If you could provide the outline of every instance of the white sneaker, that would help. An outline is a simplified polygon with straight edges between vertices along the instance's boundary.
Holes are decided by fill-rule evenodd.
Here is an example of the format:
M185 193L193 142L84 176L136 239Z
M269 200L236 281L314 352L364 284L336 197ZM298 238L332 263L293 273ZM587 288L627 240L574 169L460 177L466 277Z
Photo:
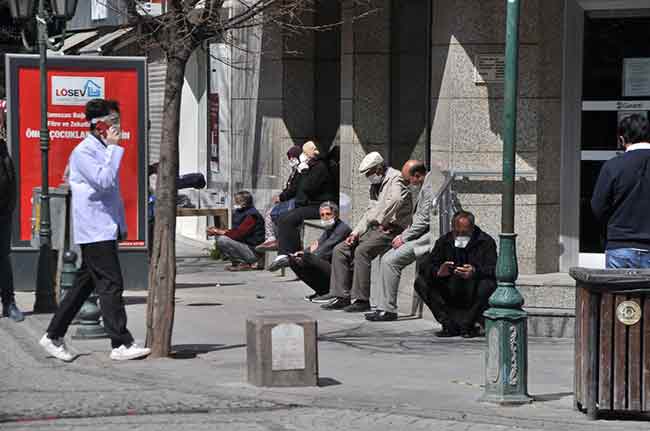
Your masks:
M151 349L145 347L141 347L134 343L128 348L124 345L121 345L120 347L112 349L110 356L111 359L119 361L126 360L130 360L139 358L147 356L151 353Z
M40 339L39 343L46 351L49 354L54 357L63 361L68 362L72 361L75 357L75 355L69 351L65 344L64 340L61 338L53 340L51 339L46 334Z

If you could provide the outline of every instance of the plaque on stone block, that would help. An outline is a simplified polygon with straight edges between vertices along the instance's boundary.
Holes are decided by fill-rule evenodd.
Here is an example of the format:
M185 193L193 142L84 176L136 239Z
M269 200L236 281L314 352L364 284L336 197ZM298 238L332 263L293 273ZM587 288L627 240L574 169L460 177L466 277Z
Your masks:
M271 330L272 362L272 370L301 370L305 368L304 330L301 326L291 323L284 323L276 326Z

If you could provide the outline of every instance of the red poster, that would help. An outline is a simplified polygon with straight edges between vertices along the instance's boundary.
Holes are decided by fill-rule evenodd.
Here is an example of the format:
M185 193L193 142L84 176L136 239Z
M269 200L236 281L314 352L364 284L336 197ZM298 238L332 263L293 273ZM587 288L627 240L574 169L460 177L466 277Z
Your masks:
M121 190L125 208L129 237L122 246L144 246L138 222L140 185L139 181L140 147L146 145L138 139L143 135L139 129L143 113L137 111L142 102L139 98L142 93L138 87L138 71L134 68L110 69L94 68L64 68L51 66L48 70L48 125L50 134L49 173L50 187L57 187L61 182L71 152L87 135L89 127L84 115L85 103L92 98L116 99L120 104L122 137L121 144L125 149L120 174ZM19 67L17 76L18 96L18 112L17 125L19 145L20 197L20 240L28 241L31 235L32 189L41 185L41 159L39 138L40 120L40 98L39 71L37 67Z

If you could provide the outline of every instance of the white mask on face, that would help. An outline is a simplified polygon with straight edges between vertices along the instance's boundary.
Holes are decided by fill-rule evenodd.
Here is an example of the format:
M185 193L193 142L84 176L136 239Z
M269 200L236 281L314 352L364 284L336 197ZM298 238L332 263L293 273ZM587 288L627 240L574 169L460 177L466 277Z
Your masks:
M384 177L377 174L374 174L370 176L369 175L368 179L371 184L381 184Z
M234 210L241 210L243 208L242 205L234 204L233 207Z
M306 154L302 153L299 157L299 161L305 163L303 162L307 162L309 158L308 157Z
M418 194L420 191L422 186L420 185L415 184L413 185L414 184L410 185L409 186L410 191L414 194Z
M457 248L465 249L468 244L471 238L470 236L458 236L455 238L454 245Z
M300 162L299 160L295 158L291 158L290 160L289 158L289 164L291 168L294 168L298 166Z
M332 219L326 220L321 219L320 222L323 227L330 227L334 225L335 224L335 220L333 217Z

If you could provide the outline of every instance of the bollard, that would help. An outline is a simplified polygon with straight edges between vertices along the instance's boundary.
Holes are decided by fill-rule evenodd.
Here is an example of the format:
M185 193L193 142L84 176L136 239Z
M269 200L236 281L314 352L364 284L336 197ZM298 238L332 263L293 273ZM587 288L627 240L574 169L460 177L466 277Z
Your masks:
M77 270L75 265L77 258L76 252L70 250L66 250L63 255L63 266L61 271L60 286L61 291L60 294L60 301L62 301L66 294L73 286Z

